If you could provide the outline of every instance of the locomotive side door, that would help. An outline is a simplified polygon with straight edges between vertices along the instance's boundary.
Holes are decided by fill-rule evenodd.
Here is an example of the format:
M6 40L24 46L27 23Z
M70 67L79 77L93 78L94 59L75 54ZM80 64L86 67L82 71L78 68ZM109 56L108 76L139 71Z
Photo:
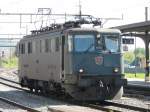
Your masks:
M62 68L62 75L61 78L63 83L65 80L71 80L69 79L67 78L73 75L71 75L72 73L72 65L71 67L72 63L71 59L72 53L68 51L68 35L63 36L65 35L63 35L62 38L62 66L61 64Z

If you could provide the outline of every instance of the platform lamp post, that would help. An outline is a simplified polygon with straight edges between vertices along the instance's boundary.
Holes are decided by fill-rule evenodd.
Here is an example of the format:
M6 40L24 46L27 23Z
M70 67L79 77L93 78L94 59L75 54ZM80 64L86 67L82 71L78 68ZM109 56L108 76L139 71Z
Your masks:
M146 71L145 76L145 82L146 82L150 80L149 77L149 68L150 64L149 55L149 42L148 31L145 31L145 35L146 39L145 37L145 42L146 54L145 52L146 56L146 64L145 73ZM145 7L145 21L148 21L148 7Z
M137 61L136 48L136 36L134 37L135 41L135 53L134 51L135 55L135 64L134 62L135 66L135 76L136 78L137 70ZM131 36L132 38L132 34L131 32Z
M145 55L146 53L146 62L145 75L145 82L149 81L149 68L150 64L149 55L149 45L148 32L146 30L145 34L145 38L146 36L145 41L145 50L146 48L145 52L146 51Z

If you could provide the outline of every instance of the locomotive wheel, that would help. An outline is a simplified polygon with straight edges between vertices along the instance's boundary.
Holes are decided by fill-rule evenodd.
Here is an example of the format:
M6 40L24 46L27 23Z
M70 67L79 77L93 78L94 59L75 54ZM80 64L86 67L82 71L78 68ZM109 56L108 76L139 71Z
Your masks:
M33 93L33 88L29 88L31 93L32 91Z
M42 94L45 95L47 94L47 91L46 90L42 88L41 91Z
M24 80L22 78L20 83L21 87L25 86L24 85Z
M38 93L38 89L34 89L35 91L33 92Z

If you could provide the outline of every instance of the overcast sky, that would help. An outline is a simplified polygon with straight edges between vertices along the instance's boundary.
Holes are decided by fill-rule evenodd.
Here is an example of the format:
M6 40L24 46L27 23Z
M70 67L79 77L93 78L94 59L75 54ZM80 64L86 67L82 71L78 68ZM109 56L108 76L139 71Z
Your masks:
M145 20L145 11L144 7L149 6L150 6L150 1L148 0L81 0L82 8L82 13L84 14L88 14L92 15L96 17L105 18L121 18L123 13L123 20L116 20L108 21L105 25L105 27L115 26L125 24L131 23L140 22ZM77 14L79 11L79 6L78 8L79 2L79 0L1 0L0 6L1 12L7 13L6 12L12 13L16 13L16 12L20 13L27 12L37 13L37 9L40 8L50 8L52 9L52 13L72 13ZM4 33L8 32L13 33L23 33L27 31L25 29L27 26L30 31L30 29L31 25L25 25L24 28L20 29L19 24L0 24L0 33ZM13 17L8 16L8 21L12 19L13 21ZM3 20L4 19L0 19L2 22Z
M149 0L81 0L82 8L82 12L85 14L89 14L93 15L97 17L121 17L121 14L123 14L125 23L128 21L129 22L140 21L144 20L144 7L148 6L150 5ZM35 12L36 14L37 8L52 8L52 12L55 13L78 13L78 10L79 0L4 0L0 2L0 7L3 13L4 12Z
M148 6L150 5L149 0L81 0L82 8L82 13L87 14L94 15L92 16L103 18L110 18L114 17L117 18L121 18L123 13L123 15L124 19L119 21L120 20L109 21L104 25L107 26L111 26L123 24L131 23L135 22L144 21L145 17L144 13L144 7ZM30 12L37 13L37 9L40 8L50 8L52 9L52 13L78 13L79 11L78 4L79 6L79 0L2 0L0 4L1 12Z

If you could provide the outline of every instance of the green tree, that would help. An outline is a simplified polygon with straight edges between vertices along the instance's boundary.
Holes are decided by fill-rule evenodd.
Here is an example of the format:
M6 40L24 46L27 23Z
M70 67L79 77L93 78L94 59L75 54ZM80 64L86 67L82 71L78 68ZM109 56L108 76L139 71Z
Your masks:
M144 58L145 56L145 49L143 48L136 48L134 51L135 54L137 58Z
M124 53L124 60L128 62L129 63L131 63L135 58L134 53L132 52L128 52L130 51Z

